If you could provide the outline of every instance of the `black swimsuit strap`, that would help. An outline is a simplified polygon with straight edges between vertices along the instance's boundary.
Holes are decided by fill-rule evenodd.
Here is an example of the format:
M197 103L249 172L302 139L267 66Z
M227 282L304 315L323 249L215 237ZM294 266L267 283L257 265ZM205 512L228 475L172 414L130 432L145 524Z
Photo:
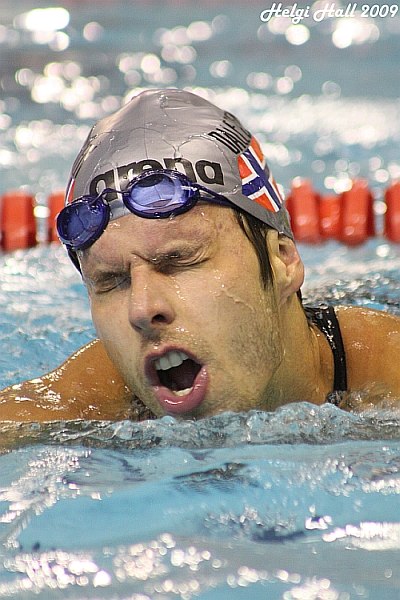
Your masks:
M333 306L328 306L312 307L306 306L305 311L307 316L318 328L325 336L331 348L334 361L334 380L332 393L328 395L327 400L329 402L338 405L341 399L341 392L347 391L347 376L346 357L342 337L338 320Z

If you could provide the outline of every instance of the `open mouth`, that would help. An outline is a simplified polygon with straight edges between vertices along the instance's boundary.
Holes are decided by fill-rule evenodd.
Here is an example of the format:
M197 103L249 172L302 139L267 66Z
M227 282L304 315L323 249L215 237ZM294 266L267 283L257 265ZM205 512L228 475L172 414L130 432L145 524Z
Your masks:
M201 365L181 351L170 351L154 361L154 366L158 375L159 381L161 385L167 388L177 396L183 396L189 394L193 388L195 380L201 369Z
M152 386L156 399L167 414L178 415L189 413L199 407L205 399L208 387L209 377L207 366L198 362L194 357L187 354L181 350L173 349L155 357L149 357L147 364L147 375L149 382Z

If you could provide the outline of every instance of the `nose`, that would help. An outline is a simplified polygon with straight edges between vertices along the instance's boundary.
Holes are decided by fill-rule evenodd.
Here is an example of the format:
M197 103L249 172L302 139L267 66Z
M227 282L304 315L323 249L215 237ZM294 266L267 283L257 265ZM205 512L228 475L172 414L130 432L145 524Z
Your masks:
M136 269L132 275L130 295L129 314L129 320L132 327L142 335L146 337L151 338L159 334L160 331L175 320L175 310L173 306L172 297L167 281L163 280L163 275L159 273L149 273L140 269Z

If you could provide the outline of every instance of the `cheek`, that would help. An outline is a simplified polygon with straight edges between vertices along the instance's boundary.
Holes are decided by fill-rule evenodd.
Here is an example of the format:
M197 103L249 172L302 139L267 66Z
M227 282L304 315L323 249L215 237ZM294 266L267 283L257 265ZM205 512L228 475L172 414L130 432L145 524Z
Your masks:
M248 267L233 275L220 292L221 304L221 315L226 325L231 327L230 335L231 339L231 348L237 355L242 357L242 367L253 374L259 370L266 374L271 370L273 372L281 362L283 354L280 324L280 315L272 283L268 284L266 288L261 280L259 263L255 256L250 259L247 255L242 263L238 262Z
M117 303L100 301L92 301L90 298L90 305L93 323L98 336L104 343L106 345L115 342L119 339L123 339L119 333L126 329L124 322L124 310L123 303Z
M130 359L132 352L133 340L127 333L129 330L123 317L123 312L120 307L99 306L97 302L91 304L92 318L97 335L101 341L109 357L122 376L128 386L133 383L129 379L129 375L132 369L130 363Z
M228 279L225 273L215 270L207 285L203 287L198 302L199 315L208 330L210 336L227 355L230 361L237 362L238 357L244 357L248 368L249 362L258 363L269 358L269 350L273 348L280 356L279 347L280 341L277 310L275 305L273 293L264 289L260 281L258 263L253 268L239 273L232 273Z
M220 310L224 312L224 315L239 319L238 324L246 315L248 319L255 318L259 319L269 305L266 293L261 284L258 262L254 264L255 261L242 261L240 256L231 259L236 263L234 267L225 271L215 270L212 279L215 305L219 304ZM246 264L246 269L237 267L242 264Z
M104 316L111 311L107 310L105 306L103 306L99 303L93 300L89 294L90 309L93 323L97 333L101 338L101 332L106 325L108 321Z

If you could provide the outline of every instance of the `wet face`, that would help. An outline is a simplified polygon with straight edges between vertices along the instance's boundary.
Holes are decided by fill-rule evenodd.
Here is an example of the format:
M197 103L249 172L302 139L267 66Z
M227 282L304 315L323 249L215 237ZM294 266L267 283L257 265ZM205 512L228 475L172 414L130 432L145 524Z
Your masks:
M229 410L238 411L268 407L268 385L282 359L282 353L277 305L272 285L265 289L261 282L259 265L254 249L238 225L233 210L206 205L196 207L187 213L173 219L151 220L129 215L112 222L97 242L80 257L82 271L88 290L95 327L110 357L119 370L129 388L158 416L168 414L190 417L201 417Z

